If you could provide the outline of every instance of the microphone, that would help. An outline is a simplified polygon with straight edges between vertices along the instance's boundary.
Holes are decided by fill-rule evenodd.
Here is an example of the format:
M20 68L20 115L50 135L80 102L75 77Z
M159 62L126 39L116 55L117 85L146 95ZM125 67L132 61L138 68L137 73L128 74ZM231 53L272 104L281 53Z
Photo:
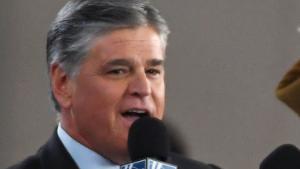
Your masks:
M164 162L167 160L169 151L169 139L166 128L162 121L158 119L149 117L142 117L133 123L129 130L128 141L128 149L130 157L133 162L128 164L122 165L120 169L177 169L177 166Z
M277 148L272 152L264 159L260 165L260 169L300 169L300 152L298 148L293 145L289 144L286 144L282 145Z

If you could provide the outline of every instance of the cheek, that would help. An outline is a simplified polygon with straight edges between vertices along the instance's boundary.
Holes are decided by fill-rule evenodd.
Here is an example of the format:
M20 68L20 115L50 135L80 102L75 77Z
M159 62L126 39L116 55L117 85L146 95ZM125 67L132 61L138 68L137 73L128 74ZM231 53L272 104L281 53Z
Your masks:
M160 106L159 110L160 114L160 119L162 119L164 115L165 107L165 94L163 94L162 96L161 94L160 102Z
M74 113L78 113L85 117L86 118L91 118L90 120L96 119L101 120L101 118L108 118L108 116L112 116L112 115L116 108L116 105L120 99L120 93L117 88L113 88L109 85L102 85L105 83L88 83L88 81L84 82L86 83L81 83L77 86L72 102L72 108L74 112Z
M96 131L100 128L103 133L107 132L111 132L112 129L116 127L115 123L117 119L118 106L122 98L123 93L121 86L117 87L115 85L102 82L96 83L87 83L87 80L85 83L81 83L79 87L79 84L76 91L74 94L72 106L75 118L79 126L86 127L81 130L90 130L84 132L88 133L92 131Z
M156 86L157 87L153 89L155 103L157 108L157 117L160 119L162 119L164 114L165 104L165 85L163 81L162 83Z

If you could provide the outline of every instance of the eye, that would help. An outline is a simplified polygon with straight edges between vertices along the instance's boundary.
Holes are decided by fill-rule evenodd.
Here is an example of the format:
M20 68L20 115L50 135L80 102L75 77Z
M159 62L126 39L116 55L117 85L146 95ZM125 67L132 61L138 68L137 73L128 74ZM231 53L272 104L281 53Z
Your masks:
M129 69L124 67L125 68L122 67L120 68L113 68L107 71L107 74L110 76L123 76L128 74L130 70Z
M146 74L150 75L151 76L159 76L161 73L163 71L157 68L151 68L146 70Z
M107 73L110 74L116 74L114 75L122 74L126 73L126 70L124 69L115 69L111 70Z

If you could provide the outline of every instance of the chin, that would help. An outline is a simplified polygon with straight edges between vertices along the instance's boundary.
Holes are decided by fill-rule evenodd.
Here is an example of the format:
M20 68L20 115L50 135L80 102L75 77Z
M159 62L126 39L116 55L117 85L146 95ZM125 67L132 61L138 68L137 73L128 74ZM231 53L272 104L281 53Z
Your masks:
M117 157L111 160L114 162L118 164L119 165L125 164L129 162L130 162L130 158L129 154L127 150L127 147L126 150L122 150L118 152L120 153L117 153Z

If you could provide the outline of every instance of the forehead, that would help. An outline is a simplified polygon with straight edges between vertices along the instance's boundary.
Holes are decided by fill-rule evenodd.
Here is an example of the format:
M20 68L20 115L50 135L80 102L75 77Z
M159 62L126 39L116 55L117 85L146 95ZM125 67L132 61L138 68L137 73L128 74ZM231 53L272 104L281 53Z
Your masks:
M128 54L129 55L141 55L146 57L147 55L151 56L164 57L165 51L165 46L162 40L159 35L155 30L150 27L142 26L144 27L140 27L132 29L121 29L113 31L105 35L99 37L94 40L91 47L90 54L93 55L106 55L110 57L112 55L116 55L119 57L124 57Z
M132 41L141 42L146 41L150 42L150 41L163 44L163 41L159 34L151 27L147 26L139 26L141 27L132 28L128 28L118 29L101 36L94 41L98 42L101 41L104 43L116 44L125 42L126 43Z

